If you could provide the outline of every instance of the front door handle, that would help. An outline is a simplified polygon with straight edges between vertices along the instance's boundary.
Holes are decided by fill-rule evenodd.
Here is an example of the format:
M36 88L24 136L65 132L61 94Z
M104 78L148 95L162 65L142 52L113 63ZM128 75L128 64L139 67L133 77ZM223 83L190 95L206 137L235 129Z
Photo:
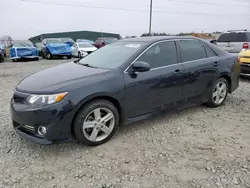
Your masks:
M182 74L181 70L177 69L173 72L174 75L179 76Z
M218 66L218 62L214 62L213 66L217 67Z

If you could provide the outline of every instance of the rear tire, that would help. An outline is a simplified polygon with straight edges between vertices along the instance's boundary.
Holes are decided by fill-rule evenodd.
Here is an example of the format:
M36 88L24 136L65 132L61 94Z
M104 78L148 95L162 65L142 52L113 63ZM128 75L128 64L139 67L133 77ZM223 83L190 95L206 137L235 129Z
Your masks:
M114 134L119 124L119 113L116 107L110 102L106 100L95 100L85 105L78 113L73 124L73 130L75 137L79 142L84 144L88 146L96 146L104 143L108 141Z
M211 90L209 95L209 99L207 105L211 107L218 107L224 104L228 94L229 89L227 80L223 78L219 78L214 84Z

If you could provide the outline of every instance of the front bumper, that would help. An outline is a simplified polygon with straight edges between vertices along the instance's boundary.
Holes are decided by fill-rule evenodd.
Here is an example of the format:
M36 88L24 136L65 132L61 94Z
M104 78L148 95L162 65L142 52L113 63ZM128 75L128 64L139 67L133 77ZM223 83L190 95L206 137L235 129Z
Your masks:
M39 58L39 56L16 56L14 57L9 58L11 59L32 59Z
M23 102L20 98L30 95L28 94L15 91L14 96L11 100L10 111L14 129L21 136L36 143L43 144L51 144L54 142L58 142L72 139L71 128L71 124L75 113L75 109L73 105L68 100L63 100L57 104L49 105L49 106L37 109L33 109L28 105ZM47 128L47 133L43 136L39 135L37 130L39 126L43 126ZM19 98L15 97L18 96Z

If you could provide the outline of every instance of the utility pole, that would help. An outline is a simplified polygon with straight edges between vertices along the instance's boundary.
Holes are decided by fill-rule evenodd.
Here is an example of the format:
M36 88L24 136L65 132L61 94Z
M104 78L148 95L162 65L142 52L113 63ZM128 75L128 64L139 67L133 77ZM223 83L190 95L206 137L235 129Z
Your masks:
M150 16L149 29L149 35L151 35L152 31L152 1L154 0L150 0Z

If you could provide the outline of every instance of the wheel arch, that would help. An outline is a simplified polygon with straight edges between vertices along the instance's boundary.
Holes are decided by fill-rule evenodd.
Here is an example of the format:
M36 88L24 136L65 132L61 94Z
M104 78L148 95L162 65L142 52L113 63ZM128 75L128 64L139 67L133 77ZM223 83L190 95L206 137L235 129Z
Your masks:
M73 125L76 118L78 114L85 105L93 101L98 100L106 100L112 103L117 108L120 118L119 117L120 123L123 122L124 118L123 109L121 103L114 97L107 94L98 94L100 95L95 95L89 96L78 103L76 107L76 111L71 122L71 132L73 137L75 137L73 129Z
M221 74L219 78L223 78L227 80L229 88L229 93L231 93L232 83L231 76L230 78L229 74L225 73L223 74Z

